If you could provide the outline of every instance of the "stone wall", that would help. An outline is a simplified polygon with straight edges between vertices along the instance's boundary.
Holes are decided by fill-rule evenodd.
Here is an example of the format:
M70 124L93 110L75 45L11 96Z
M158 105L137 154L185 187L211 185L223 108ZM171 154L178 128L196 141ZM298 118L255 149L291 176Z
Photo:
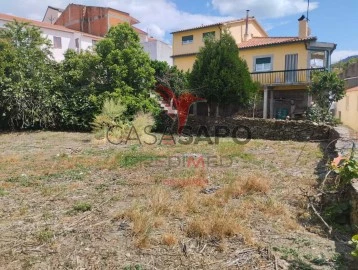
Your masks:
M204 117L190 116L187 122L187 126L191 128L192 134L199 135L198 131L201 126L200 135L205 135L205 129L207 129L210 136L214 136L220 134L218 138L224 135L228 137L236 134L240 138L248 138L249 134L252 139L283 140L303 141L314 140L330 140L335 139L339 136L335 133L334 129L326 125L320 125L307 121L288 121L265 119L258 119L238 117L234 118L218 118ZM229 136L226 129L229 128ZM187 129L184 129L184 134Z

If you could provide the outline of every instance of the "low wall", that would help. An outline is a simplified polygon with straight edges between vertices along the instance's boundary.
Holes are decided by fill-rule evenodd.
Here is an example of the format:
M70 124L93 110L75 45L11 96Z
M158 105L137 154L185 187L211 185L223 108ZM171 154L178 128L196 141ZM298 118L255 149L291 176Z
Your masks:
M219 130L220 134L228 136L224 129L227 128L230 130L230 136L232 136L233 131L237 137L243 138L247 138L248 133L250 134L252 139L283 140L303 141L314 140L327 140L327 141L338 138L338 136L332 127L325 125L321 125L306 121L288 121L265 119L258 119L238 117L234 118L218 118L190 116L188 119L187 124L191 129L193 134L197 135L198 131L200 127L206 127L201 129L201 135L203 135L203 129L207 129L210 136L218 135ZM220 129L217 127L224 127Z

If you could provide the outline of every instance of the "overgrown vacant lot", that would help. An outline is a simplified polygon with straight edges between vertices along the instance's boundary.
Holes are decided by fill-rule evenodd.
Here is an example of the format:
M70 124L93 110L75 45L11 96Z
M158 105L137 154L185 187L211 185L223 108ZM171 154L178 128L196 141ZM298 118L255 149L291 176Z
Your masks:
M317 143L278 142L257 140L244 145L238 145L227 139L218 145L209 145L204 142L197 145L114 146L102 141L95 140L92 134L71 133L35 132L6 134L0 135L0 266L5 269L339 269L346 269L344 259L337 244L326 237L319 222L307 209L307 199L302 195L303 191L313 193L318 181L317 170L323 170L318 166L323 156ZM199 156L204 156L205 166L189 166L182 158L192 158L197 163ZM223 158L223 166L215 166L215 158L207 162L209 156ZM233 160L233 164L228 168L229 158Z

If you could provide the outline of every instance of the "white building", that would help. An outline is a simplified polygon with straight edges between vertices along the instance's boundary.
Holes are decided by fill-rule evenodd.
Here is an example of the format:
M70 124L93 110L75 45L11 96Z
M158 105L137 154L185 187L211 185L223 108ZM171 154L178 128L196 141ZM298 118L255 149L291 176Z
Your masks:
M158 40L154 38L148 38L146 41L141 43L144 49L149 55L152 60L166 61L171 67L173 64L173 59L171 58L172 54L172 47L168 44L162 41Z
M48 7L45 14L43 19L42 22L53 24L55 23L60 16L64 10L63 9L50 6L48 6Z
M19 22L23 22L28 23L33 26L39 27L45 37L49 39L52 43L52 47L51 49L53 56L56 61L60 61L64 59L64 54L68 49L72 49L76 51L91 49L94 43L101 39L101 37L95 36L80 32L72 30L62 26L54 25L48 23L36 21L14 16L0 13L0 28L4 28L4 25L15 20Z

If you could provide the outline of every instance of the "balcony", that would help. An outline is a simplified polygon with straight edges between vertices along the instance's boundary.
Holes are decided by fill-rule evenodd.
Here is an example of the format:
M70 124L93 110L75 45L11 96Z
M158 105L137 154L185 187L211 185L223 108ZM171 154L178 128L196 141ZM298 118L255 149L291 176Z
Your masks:
M251 76L254 81L258 82L262 85L290 85L309 84L311 81L312 73L316 71L325 71L325 68L316 68L312 69L307 69L285 70L276 71L260 72L255 72L251 73Z

